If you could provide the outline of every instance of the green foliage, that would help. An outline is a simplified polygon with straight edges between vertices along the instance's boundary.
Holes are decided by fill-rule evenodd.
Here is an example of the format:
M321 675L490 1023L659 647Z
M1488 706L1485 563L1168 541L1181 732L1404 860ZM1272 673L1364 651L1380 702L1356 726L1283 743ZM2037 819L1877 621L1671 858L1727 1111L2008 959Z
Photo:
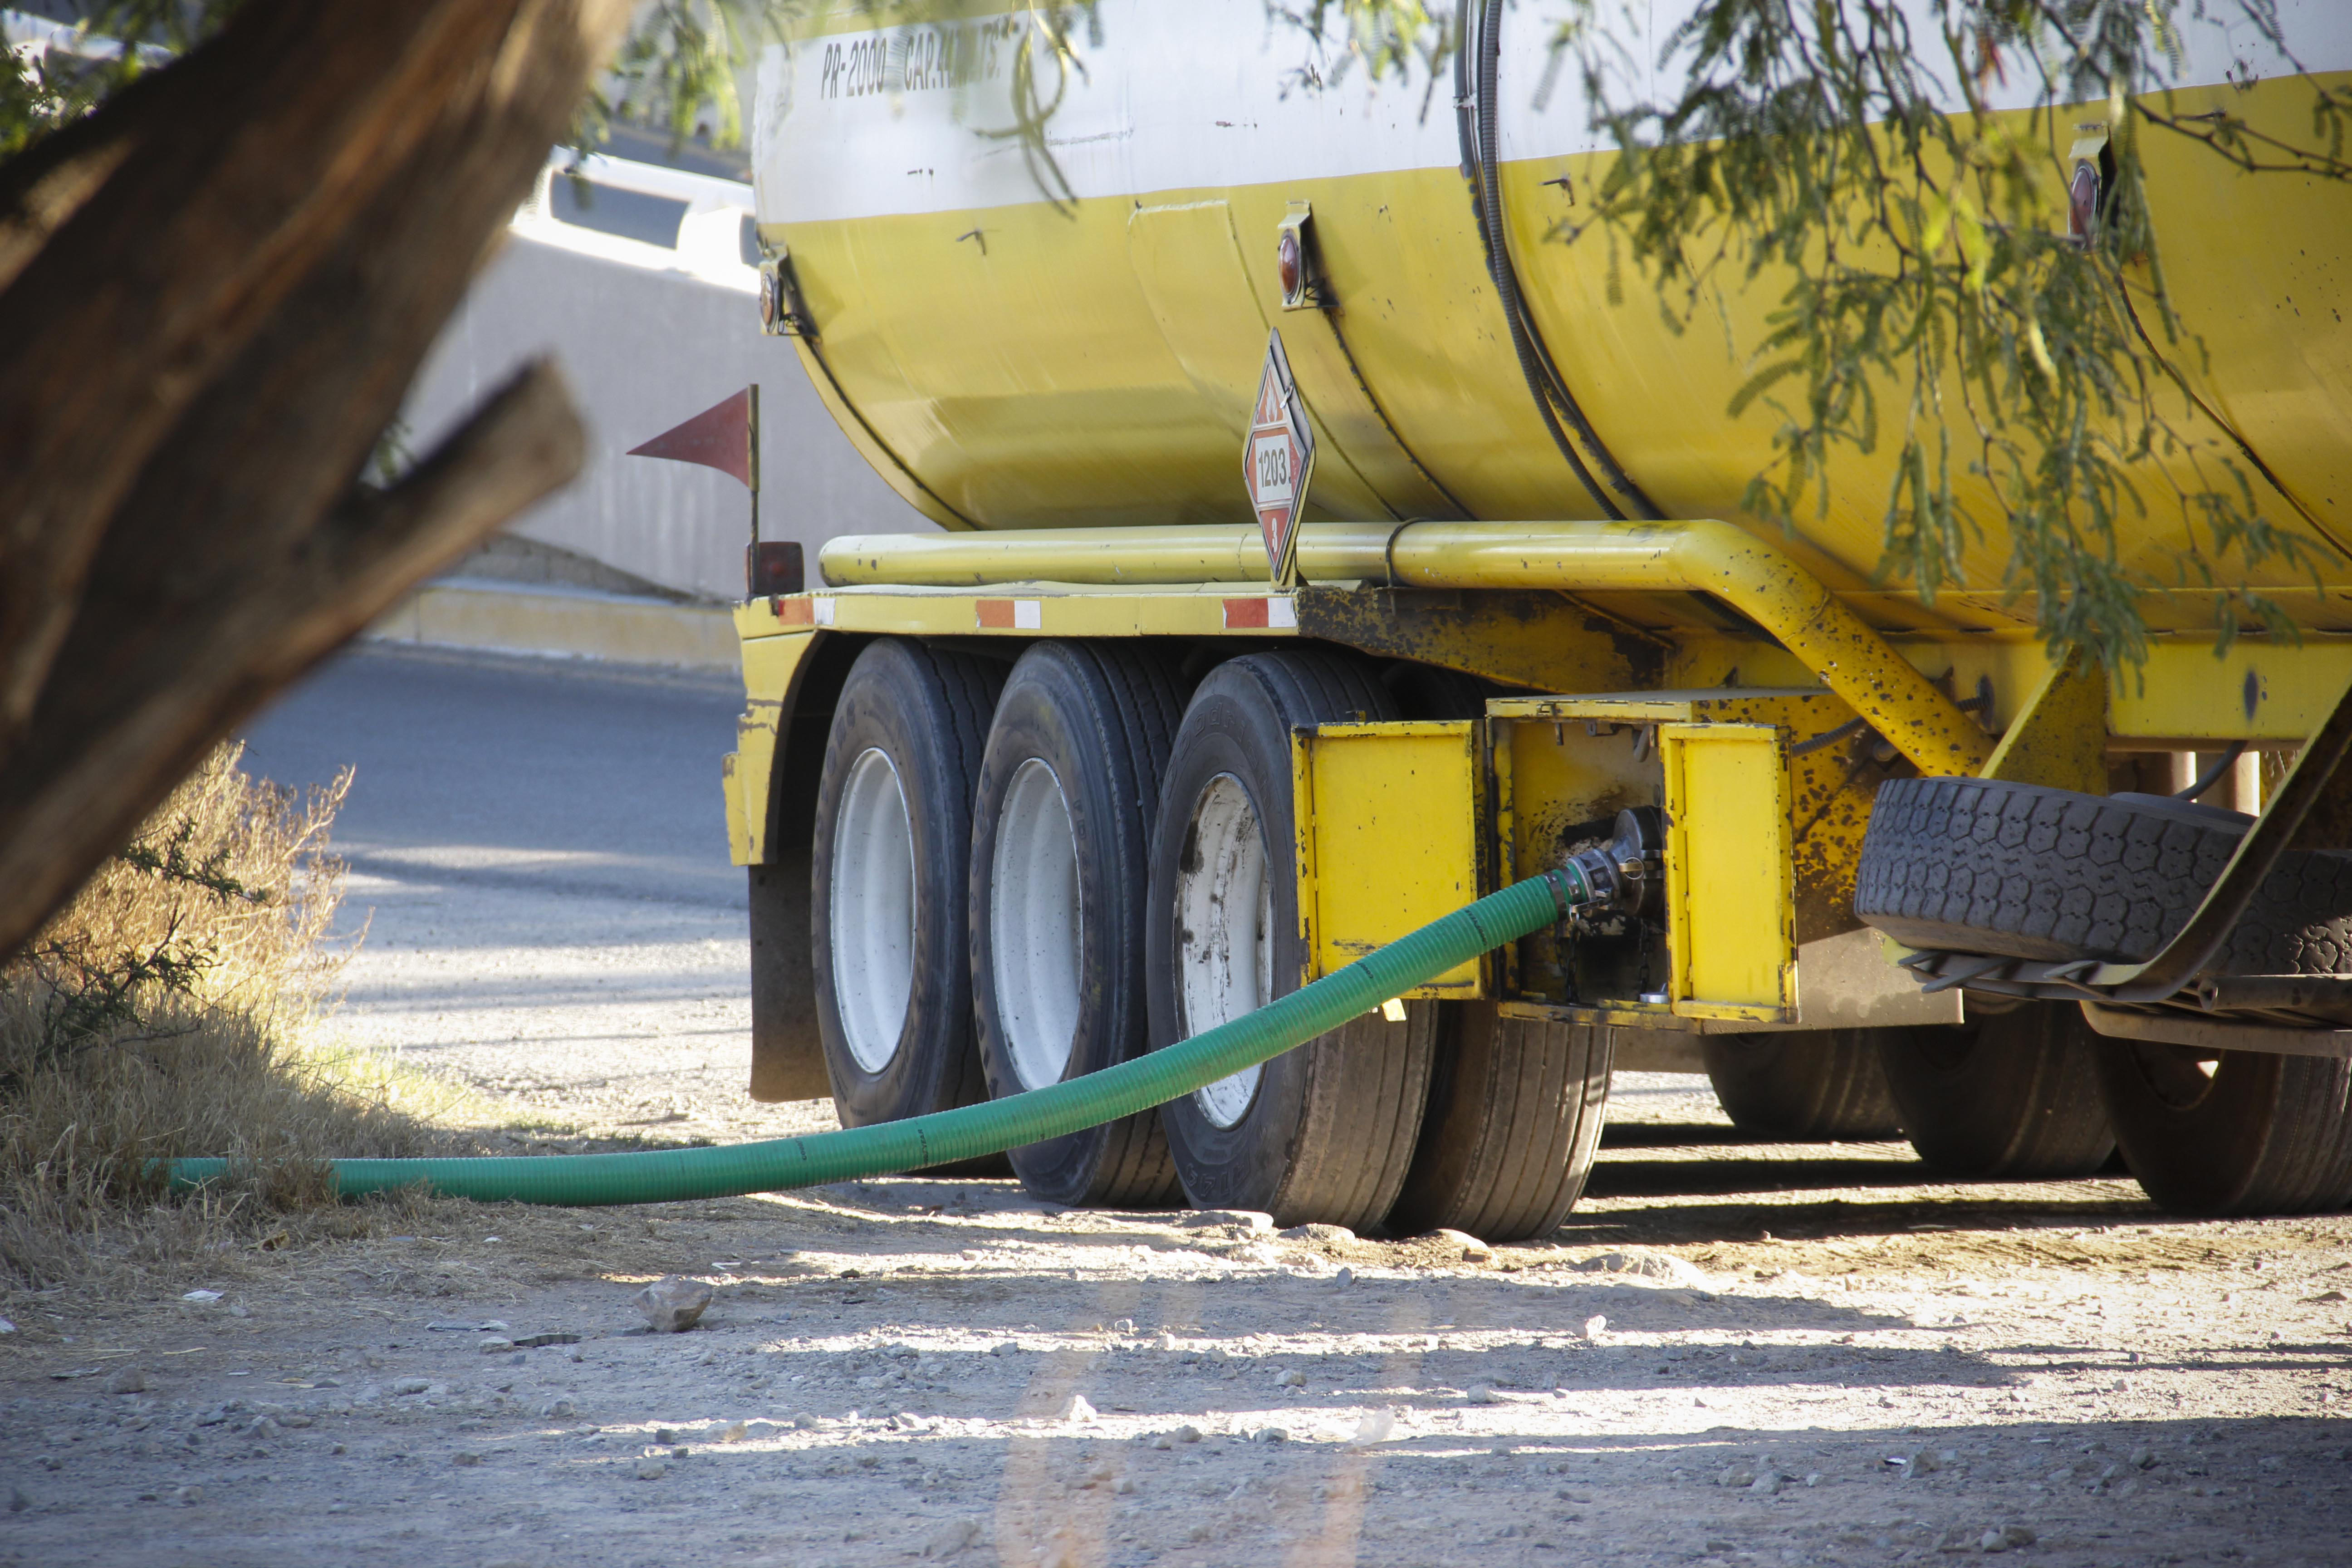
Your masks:
M212 33L235 11L240 0L83 0L70 6L75 20L65 25L69 36L58 43L19 47L0 55L0 162L5 161L57 127L86 113L145 69L154 68Z
M1292 72L1294 85L1312 89L1336 84L1359 64L1376 79L1393 73L1409 79L1417 69L1426 74L1423 112L1430 108L1444 68L1458 45L1449 7L1433 9L1426 0L1266 0L1269 17L1318 41L1343 39L1338 58L1327 67L1309 62Z
M16 977L0 973L0 991L28 979L38 997L38 1038L30 1058L37 1067L95 1046L116 1043L124 1031L147 1031L146 1003L156 996L194 997L202 979L222 958L216 943L188 932L181 911L173 910L162 931L133 940L63 922L42 937L20 961ZM233 875L227 868L236 847L222 843L201 856L190 851L201 826L194 815L184 815L161 837L142 837L117 853L116 860L167 887L193 889L221 901L266 904L271 894Z
M223 843L200 858L191 856L190 847L199 826L194 817L183 816L159 845L142 839L119 851L116 858L166 883L204 890L221 900L236 900L252 905L269 902L268 891L249 885L227 870L234 847Z
M809 8L807 5L746 5L721 0L656 0L641 10L604 83L592 92L574 125L574 148L593 153L614 117L629 118L668 131L674 147L704 130L715 146L739 145L744 127L736 73L754 56L762 26L774 27Z
M593 153L616 117L667 128L674 147L705 129L717 147L739 145L744 131L739 80L762 47L824 7L822 0L656 0L640 13L606 82L583 105L571 140L577 153ZM1013 52L1008 69L1012 120L1005 125L973 125L975 135L1018 144L1034 183L1058 207L1066 207L1074 195L1046 141L1046 126L1085 69L1076 44L1081 29L1091 46L1102 42L1097 0L1035 0L1007 16L1003 7L964 0L844 0L844 7L876 26L983 16L1006 27Z
M1883 0L1811 7L1780 0L1710 0L1664 42L1666 66L1688 71L1679 97L1660 104L1612 100L1614 64L1590 9L1562 30L1559 47L1577 57L1598 117L1623 154L1605 178L1592 219L1653 283L1676 327L1769 273L1783 289L1731 413L1759 402L1779 414L1772 465L1749 484L1744 504L1785 526L1829 507L1838 454L1894 448L1896 478L1885 500L1884 575L1909 581L1927 603L1957 582L1962 549L1997 529L2010 543L2003 585L2012 597L2030 591L2053 655L2080 645L2112 668L2145 658L2144 591L2164 585L2210 591L2223 646L2249 622L2292 636L2284 612L2248 582L2268 562L2315 576L2326 544L2192 392L2179 366L2204 352L2174 314L2146 179L2144 136L2187 133L2250 170L2281 168L2342 178L2343 100L2315 86L2315 148L2284 148L2230 119L2174 117L2164 87L2177 46L2177 0L1934 0L1910 16ZM2105 100L2109 137L2105 195L2086 247L2058 231L2076 111L2055 106ZM2191 540L2168 584L2151 579L2121 553L2133 521L2148 515L2186 517ZM2011 72L2030 72L2040 105L2022 126L1990 108L1989 91ZM2273 0L2231 0L2271 38L2278 37Z
M1778 415L1773 462L1747 487L1747 509L1787 528L1830 507L1842 453L1894 452L1895 479L1885 500L1883 577L1909 581L1927 602L1958 584L1963 549L1990 536L2008 540L2003 585L2011 599L2029 593L2053 655L2079 645L2113 668L2145 658L2143 594L2162 586L2210 592L2222 647L2248 624L2294 635L2283 608L2249 584L2255 569L2276 563L2310 576L2337 550L2192 390L2181 365L2201 365L2204 345L2178 320L2167 285L2143 154L2147 135L2184 136L2247 172L2347 179L2346 96L2313 82L2310 141L2287 143L2223 112L2178 113L2167 87L2180 55L2180 21L2234 17L2284 50L2275 0L1702 0L1650 59L1639 57L1640 19L1606 0L1554 0L1559 17L1540 93L1569 68L1580 73L1594 122L1620 152L1593 202L1553 237L1610 247L1612 295L1622 301L1630 265L1677 332L1759 282L1780 288L1762 342L1738 346L1751 370L1727 413L1759 405ZM2077 104L2104 102L2110 137L2102 204L2087 247L2057 231ZM2135 520L2185 517L2191 542L2164 581L2122 557ZM1331 0L1296 11L1305 26L1343 8L1352 29L1405 32L1426 19L1421 0ZM2021 71L2037 90L2025 124L1993 112L1989 95ZM1398 51L1365 51L1374 73L1412 68ZM1622 85L1653 78L1677 92L1654 103Z

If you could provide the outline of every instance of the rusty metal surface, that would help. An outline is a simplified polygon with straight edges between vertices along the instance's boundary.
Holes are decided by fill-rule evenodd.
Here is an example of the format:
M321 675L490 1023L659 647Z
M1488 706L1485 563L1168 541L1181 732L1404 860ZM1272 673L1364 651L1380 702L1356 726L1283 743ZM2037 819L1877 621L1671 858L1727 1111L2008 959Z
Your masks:
M1654 684L1661 676L1665 645L1582 611L1556 594L1534 592L1469 593L1459 590L1307 587L1297 595L1297 631L1378 656L1424 662L1540 691L1633 690Z

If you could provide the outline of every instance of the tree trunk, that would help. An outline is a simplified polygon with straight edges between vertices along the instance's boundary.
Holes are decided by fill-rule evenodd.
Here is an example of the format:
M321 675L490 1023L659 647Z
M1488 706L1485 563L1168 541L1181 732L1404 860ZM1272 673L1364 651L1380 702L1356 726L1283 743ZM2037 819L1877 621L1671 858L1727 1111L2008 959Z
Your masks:
M353 7L255 0L218 38L1 173L0 303L0 958L22 944L216 739L414 584L578 469L584 439L551 371L529 371L402 484L379 496L353 484L418 365L626 19L626 0L418 0Z

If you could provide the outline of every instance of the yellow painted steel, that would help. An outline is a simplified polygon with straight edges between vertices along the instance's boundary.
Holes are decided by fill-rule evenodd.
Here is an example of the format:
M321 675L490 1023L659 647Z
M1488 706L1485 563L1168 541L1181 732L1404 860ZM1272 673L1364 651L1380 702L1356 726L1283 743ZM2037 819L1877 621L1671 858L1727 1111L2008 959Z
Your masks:
M1269 573L1264 540L1254 524L1244 522L1225 525L1132 527L1089 530L1082 536L1058 531L945 534L842 535L827 542L819 552L825 582L835 585L889 584L961 586L1030 581L1129 586L1268 582ZM1330 569L1339 563L1317 552L1324 531L1311 529L1301 535L1300 571L1309 580L1329 581L1357 574ZM1350 530L1343 535L1349 545L1379 547L1388 530Z
M986 529L1210 521L1244 516L1234 468L1268 322L1280 324L1324 453L1309 517L1371 521L1438 513L1448 496L1477 518L1597 518L1601 511L1549 445L1502 329L1461 177L1446 167L1136 193L1135 197L766 225L769 238L789 245L833 376L863 427L852 438L883 446L956 516ZM2324 302L2352 294L2352 185L2320 179L2242 174L2181 137L2146 138L2150 200L2163 215L2167 280L2190 338L2167 352L2211 414L2188 413L2189 446L2138 467L2148 514L2125 522L2124 563L2165 584L2211 547L2162 501L2171 479L2200 486L2242 439L2280 479L2280 493L2254 479L2264 510L2322 544L2321 582L2277 563L2253 577L2310 628L2352 629L2352 328ZM1606 174L1608 154L1512 162L1500 170L1504 213L1528 307L1609 448L1670 515L1734 516L1748 481L1769 464L1781 416L1761 400L1737 418L1727 412L1788 279L1774 269L1724 293L1705 331L1674 331L1638 284L1621 292L1605 240L1561 241L1568 203ZM1827 514L1804 520L1789 553L1840 594L1869 591L1881 550L1895 441L1835 457ZM1882 628L2015 627L2033 612L2000 593L2010 542L1993 527L1966 542L1958 585L1929 609L1894 589L1855 602ZM2170 113L2215 109L2292 142L2308 135L2312 91L2352 87L2352 76L2336 74L2179 89ZM1274 262L1276 236L1299 205L1311 207L1317 255L1338 310L1284 313ZM2147 600L2152 625L2187 630L2210 625L2213 595L2192 582ZM2076 114L2050 116L2053 173ZM2063 218L2055 173L2048 195L2053 226Z
M1567 591L1682 591L1713 594L1760 626L1927 774L1976 773L1990 752L1990 739L1881 637L1780 549L1728 522L1701 520L1658 524L1427 522L1392 528L1307 524L1300 533L1299 570L1308 579L1387 582L1428 588L1554 589ZM1151 530L1130 546L1112 532L1089 531L1084 539L1046 531L933 536L865 536L835 541L821 554L828 581L917 584L1003 579L1108 582L1153 551L1165 551L1192 573L1231 569L1236 581L1264 571L1265 558L1250 529Z
M951 530L971 528L971 522L938 497L886 443L845 395L822 346L797 337L793 343L820 400L857 452L897 494L928 519Z
M783 718L790 713L799 680L815 640L812 635L754 635L764 616L772 621L772 613L765 601L740 606L735 616L739 630L744 632L743 668L748 707L738 721L738 748L728 755L722 769L730 856L736 865L765 864L769 858L769 809ZM804 765L815 765L814 759L803 759Z
M2200 743L2243 739L2284 747L2299 746L2326 719L2352 678L2352 637L2305 634L2300 640L2242 639L2217 658L2211 638L2171 638L2157 644L2144 670L2127 671L2114 683L2109 708L2110 734L2119 742L2139 742L2153 749L2196 749Z
M1401 721L1324 725L1293 733L1293 777L1300 881L1298 907L1311 979L1331 973L1481 892L1482 788L1475 726L1468 721ZM1469 999L1489 995L1484 959L1465 963L1406 994L1414 997Z
M2107 793L2106 733L2107 680L2098 666L2077 650L2063 664L2053 666L2007 730L1983 770L1983 777L2095 795Z
M1790 1024L1798 1018L1795 906L1783 731L1772 724L1668 723L1659 732L1667 827L1665 863L1671 966L1669 1005L1681 1016Z
M1257 637L1295 635L1297 616L1292 595L1213 584L1155 592L1076 593L1055 583L1011 583L986 592L853 589L782 597L781 616L761 604L737 618L748 640L811 630L911 636L1049 637L1213 636L1232 632Z
M1656 739L1665 724L1768 725L1780 729L1792 745L1832 733L1856 716L1828 690L1734 689L1491 700L1487 705L1498 769L1498 816L1504 857L1522 877L1554 866L1564 830L1606 819L1623 806L1663 804L1663 773ZM1879 773L1853 766L1855 746L1870 742L1865 735L1847 743L1821 745L1787 759L1788 842L1795 900L1794 935L1799 946L1857 929L1851 904L1853 878Z
M738 776L742 753L740 750L724 755L721 761L721 786L725 824L731 864L738 866L757 864L750 817L745 808ZM773 736L769 733L767 751L772 758L774 752ZM739 722L739 745L743 729Z

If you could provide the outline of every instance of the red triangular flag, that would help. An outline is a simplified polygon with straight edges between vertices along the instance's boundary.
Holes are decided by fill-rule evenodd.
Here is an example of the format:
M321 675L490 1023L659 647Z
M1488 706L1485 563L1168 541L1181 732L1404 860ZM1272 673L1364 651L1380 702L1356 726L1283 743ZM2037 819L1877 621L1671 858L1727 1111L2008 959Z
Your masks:
M752 432L752 389L747 388L632 450L628 454L693 463L717 468L756 489Z

